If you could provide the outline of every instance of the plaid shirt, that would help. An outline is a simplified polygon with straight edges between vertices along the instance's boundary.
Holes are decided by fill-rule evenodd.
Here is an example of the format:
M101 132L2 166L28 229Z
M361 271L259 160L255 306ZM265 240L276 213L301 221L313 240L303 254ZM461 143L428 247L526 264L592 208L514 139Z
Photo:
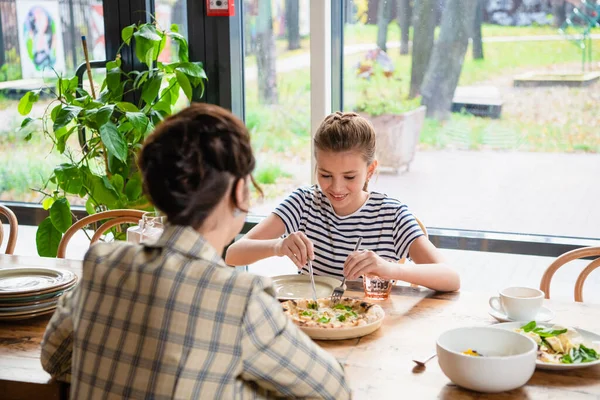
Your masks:
M290 322L275 299L270 279L237 271L225 265L219 254L194 229L170 225L155 245L143 246L126 243L96 244L86 254L83 267L83 277L75 290L62 297L44 335L41 358L44 369L57 379L71 381L71 399L114 398L160 399L233 398L265 398L275 396L342 399L351 397L343 370L333 356L320 348Z

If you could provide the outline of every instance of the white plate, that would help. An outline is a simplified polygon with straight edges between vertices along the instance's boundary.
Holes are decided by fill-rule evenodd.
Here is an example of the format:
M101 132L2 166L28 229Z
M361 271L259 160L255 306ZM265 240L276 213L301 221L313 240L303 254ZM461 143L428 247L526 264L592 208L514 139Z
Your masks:
M25 306L24 309L7 312L0 312L0 318L7 317L20 316L24 316L30 314L37 314L45 311L54 310L57 306L57 302L48 304L44 304L41 306L33 306L36 308L29 309Z
M76 280L75 274L69 271L57 269L33 267L25 267L21 268L10 268L0 269L0 295L4 298L12 296L19 296L34 292L41 292L60 288L72 283Z
M568 370L585 368L597 365L600 365L600 360L594 361L594 362L574 364L560 364L548 363L536 360L536 367L540 369L551 370ZM574 327L583 338L584 344L589 345L593 342L600 342L600 335L575 327ZM520 328L528 322L510 322L506 323L501 323L492 326L501 329L509 330L513 331ZM542 323L538 323L538 326L543 327L550 327L555 324Z
M380 319L367 325L345 328L337 328L327 329L315 327L299 327L301 330L314 340L341 340L361 337L369 334L380 328L385 316Z
M4 321L23 320L34 318L39 316L51 314L55 312L55 308L51 308L51 309L33 312L33 313L15 315L7 316L0 316L0 321Z
M548 322L552 320L555 315L553 311L545 307L541 307L541 308L537 315L535 319L536 322ZM488 311L489 315L490 315L500 322L516 322L512 319L505 314L494 309L490 307Z
M306 275L296 275L283 275L272 277L273 285L275 289L276 297L280 300L305 299L309 299L313 298L313 294L311 286L310 276ZM341 281L335 278L315 275L314 277L316 290L317 294L317 298L326 298L331 296L334 288L341 285Z

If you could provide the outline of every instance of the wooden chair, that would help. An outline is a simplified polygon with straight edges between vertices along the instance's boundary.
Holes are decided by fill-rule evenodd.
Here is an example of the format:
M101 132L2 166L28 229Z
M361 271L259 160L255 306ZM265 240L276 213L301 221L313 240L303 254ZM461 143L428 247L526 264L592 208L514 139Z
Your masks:
M126 209L120 209L101 212L96 214L90 215L79 220L68 229L63 236L59 244L57 255L57 258L65 258L66 250L69 241L76 232L86 226L99 221L110 219L110 221L105 222L98 228L96 230L91 240L90 244L95 243L106 231L115 226L127 223L138 223L145 211Z
M599 257L590 262L587 266L579 275L575 285L574 296L576 302L583 302L583 297L582 292L585 281L591 272L600 266L600 246L596 247L586 247L570 251L565 253L560 256L547 268L542 277L540 285L540 289L545 293L545 298L550 299L550 286L553 275L560 267L573 260L590 257Z
M10 231L5 252L7 254L13 254L16 243L18 232L18 221L16 216L9 208L5 206L0 204L0 214L4 215L8 220L10 228ZM2 244L4 235L2 223L0 220L0 245Z

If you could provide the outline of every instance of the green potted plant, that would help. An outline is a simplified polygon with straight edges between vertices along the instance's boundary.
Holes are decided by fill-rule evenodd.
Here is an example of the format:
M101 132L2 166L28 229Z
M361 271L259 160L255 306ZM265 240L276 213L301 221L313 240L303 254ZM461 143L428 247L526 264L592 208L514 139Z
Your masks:
M159 122L172 113L182 93L191 101L194 94L202 95L207 78L201 62L189 62L187 41L179 33L176 25L165 31L152 22L125 27L122 32L123 42L115 59L106 63L106 77L100 87L100 92L97 98L79 86L78 77L67 79L59 75L56 89L43 89L27 92L20 100L18 108L22 115L28 115L44 90L48 91L52 100L41 118L25 118L21 126L26 130L37 119L41 121L43 135L53 142L53 150L65 156L69 161L56 166L40 190L44 194L43 207L49 211L49 216L39 225L36 236L37 249L40 256L55 257L62 234L74 223L68 196L78 196L86 200L85 207L89 215L101 210L124 209L152 210L151 204L142 192L142 180L136 165L136 156L144 140ZM126 45L135 47L136 57L148 68L143 71L126 71L121 68L120 50ZM177 50L177 61L167 63L159 62L158 57L165 48L167 40L171 40ZM73 146L77 135L84 131L86 139L81 148ZM139 93L139 100L134 103L127 100L132 92ZM28 133L26 140L30 140L32 133Z
M419 136L424 122L426 107L421 105L420 98L408 99L402 99L402 82L394 76L395 69L392 61L384 51L378 48L368 52L365 56L356 66L356 84L357 100L354 106L354 110L371 121L377 134L377 158L380 166L397 173L400 168L404 167L408 170L413 159L419 140Z

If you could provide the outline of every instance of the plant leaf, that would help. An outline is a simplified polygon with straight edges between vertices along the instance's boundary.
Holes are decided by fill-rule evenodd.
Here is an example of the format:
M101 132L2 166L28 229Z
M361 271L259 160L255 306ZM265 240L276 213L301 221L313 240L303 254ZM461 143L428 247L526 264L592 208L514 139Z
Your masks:
M141 134L145 133L149 123L150 122L148 118L144 113L140 112L127 112L126 117L136 131Z
M78 127L76 124L75 126L73 126L67 130L65 126L59 129L55 132L55 137L58 139L63 139L63 137L65 142L68 138Z
M158 42L161 40L161 36L158 34L156 29L154 25L150 24L143 24L139 29L134 35L137 41L139 37L141 37L150 41L154 42Z
M125 187L125 193L129 201L134 201L138 199L142 194L143 189L142 188L142 181L140 177L136 175L136 176L132 177L127 183Z
M112 116L115 106L116 105L106 105L108 106L104 106L97 111L96 118L96 123L98 127L101 127L110 121L110 117Z
M158 45L158 47L155 54L156 54L156 58L157 57L161 54L165 47L167 42L167 36L162 36L161 40Z
M61 110L62 108L62 104L58 104L57 106L53 107L53 108L50 115L53 122L56 121L58 114Z
M74 91L76 91L78 87L79 81L79 80L78 76L74 76L74 77L67 81L69 82L68 89Z
M33 121L38 120L28 117L22 121L21 126L18 131L22 134L26 134L25 138L23 138L27 141L31 140L32 135L35 130L35 126L33 125Z
M109 154L126 163L127 155L127 144L124 139L123 135L119 132L116 125L112 122L108 122L100 127L100 135L103 142Z
M65 197L63 197L56 200L52 205L50 209L50 216L52 223L57 230L63 233L72 225L72 218L70 209L70 205L68 201Z
M49 210L52 205L55 201L56 200L52 197L47 197L43 200L42 205L43 209L45 210Z
M124 186L124 180L122 176L118 174L114 174L109 180L111 184L115 189L118 192L123 192Z
M67 132L66 128L61 128L64 132L59 135L61 136L57 136L57 140L56 145L58 150L60 154L64 154L66 147L66 138L69 136L65 133Z
M207 77L201 62L182 62L180 66L176 68L188 76L203 79L207 79Z
M26 93L25 94L20 100L18 106L18 110L21 115L27 115L32 109L34 103L39 99L39 95L36 94L31 91Z
M177 44L178 48L178 62L189 62L188 51L188 44L186 40L182 35L177 32L169 32L168 35Z
M86 202L85 204L86 212L90 215L92 215L96 213L96 207L97 205L91 197L89 197Z
M124 112L137 112L139 111L138 107L133 104L129 102L118 102L116 105L118 109L119 109Z
M36 121L32 118L28 117L24 119L21 124L21 129L25 128L29 125L34 121Z
M171 106L175 106L180 98L181 88L179 84L180 83L177 83L170 88L170 102Z
M133 24L124 28L123 29L121 35L123 42L124 42L128 45L130 45L131 38L133 37L134 32L135 24Z
M60 231L56 229L51 220L50 217L48 217L42 221L38 227L36 234L36 245L39 256L46 257L56 257L58 248L62 235Z
M133 84L133 88L135 89L139 89L140 86L144 84L147 80L149 75L149 71L144 71L139 74L138 74L134 80Z
M176 69L175 73L177 78L177 80L181 88L184 92L189 101L192 101L192 88L189 80L186 75L182 72Z
M101 205L101 204L105 205L110 209L115 208L120 197L106 177L101 177L94 174L93 175L88 169L84 179L84 183L88 190L95 204Z
M148 24L143 24L139 30L134 33L134 36L136 40L135 49L136 55L141 62L145 63L150 68L152 68L153 61L158 56L158 52L162 38L158 33L154 25Z
M172 94L175 92L178 96L179 92L179 84L175 82L175 84L171 85L167 88L161 93L160 100L153 105L154 110L161 111L167 115L170 115L172 112Z
M65 107L61 108L57 115L53 125L53 130L56 131L65 126L69 124L73 119L77 117L82 108L80 107L70 105Z
M107 67L107 72L106 81L107 87L110 92L117 92L121 85L121 70L120 68L116 68L108 69Z
M155 101L161 86L163 76L162 74L158 74L153 76L150 80L145 83L142 90L142 98L147 104L151 104Z
M108 156L108 161L109 171L113 174L118 174L122 176L128 176L130 168L128 164L127 163L117 159L117 158L111 155Z
M64 163L60 165L54 169L54 173L56 177L57 183L61 189L68 193L75 194L79 194L82 188L83 184L83 180L79 170L76 165Z

